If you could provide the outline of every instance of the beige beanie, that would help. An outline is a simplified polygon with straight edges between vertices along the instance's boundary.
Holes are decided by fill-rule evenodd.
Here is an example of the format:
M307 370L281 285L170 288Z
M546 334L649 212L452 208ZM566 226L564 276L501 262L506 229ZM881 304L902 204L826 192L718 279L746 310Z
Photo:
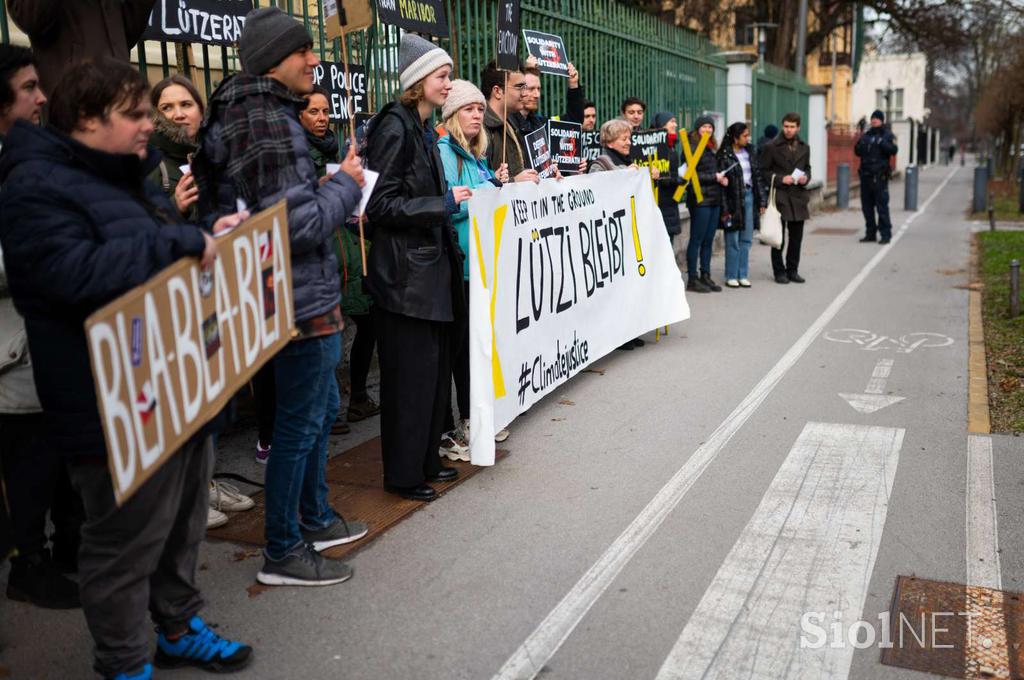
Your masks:
M486 101L482 92L471 82L459 79L453 81L450 92L446 101L442 108L442 120L447 120L459 110L466 105L476 103L486 106Z

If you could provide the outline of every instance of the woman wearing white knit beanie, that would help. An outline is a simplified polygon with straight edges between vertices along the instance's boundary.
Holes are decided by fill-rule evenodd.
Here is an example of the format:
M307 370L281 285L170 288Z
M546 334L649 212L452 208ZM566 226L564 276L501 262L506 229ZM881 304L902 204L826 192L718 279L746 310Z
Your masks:
M448 187L431 123L434 111L445 104L451 91L452 58L436 45L408 32L402 37L399 54L400 99L385 106L370 127L367 138L367 165L381 175L366 209L374 235L365 287L373 298L381 376L381 442L385 489L412 500L431 501L438 495L428 482L449 482L457 478L457 470L443 466L437 453L450 393L452 343L462 336L454 329L466 323L461 253L449 217L472 195L468 186Z

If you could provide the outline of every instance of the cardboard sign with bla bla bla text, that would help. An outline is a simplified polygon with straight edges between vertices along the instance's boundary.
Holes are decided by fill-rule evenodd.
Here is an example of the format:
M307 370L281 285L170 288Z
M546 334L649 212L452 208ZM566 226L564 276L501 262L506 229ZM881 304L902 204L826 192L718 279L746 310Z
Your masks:
M218 255L211 270L202 271L198 257L183 258L91 315L84 325L116 501L121 506L171 456L223 409L231 397L293 337L294 316L289 238L286 205L283 201L252 217L233 230L217 237Z

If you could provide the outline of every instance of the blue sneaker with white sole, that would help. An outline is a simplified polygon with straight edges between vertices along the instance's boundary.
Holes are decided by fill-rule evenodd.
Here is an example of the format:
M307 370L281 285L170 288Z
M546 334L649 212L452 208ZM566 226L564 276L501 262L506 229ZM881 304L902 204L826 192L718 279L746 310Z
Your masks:
M155 663L157 667L166 669L190 666L213 672L230 672L242 669L251 661L253 649L249 646L221 638L198 617L194 616L189 623L189 631L172 641L168 639L163 631L158 631Z
M140 672L135 674L121 673L108 680L152 680L153 676L153 668L151 664L146 664Z

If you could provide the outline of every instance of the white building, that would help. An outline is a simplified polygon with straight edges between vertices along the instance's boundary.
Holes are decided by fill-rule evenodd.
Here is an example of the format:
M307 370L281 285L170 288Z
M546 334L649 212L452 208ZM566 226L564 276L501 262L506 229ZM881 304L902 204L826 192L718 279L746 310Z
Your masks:
M930 114L925 104L927 57L922 53L881 55L869 51L862 60L857 79L853 85L852 120L856 122L863 118L868 121L872 112L877 109L887 113L887 120L897 138L899 153L897 157L897 169L901 169L910 163L910 119L919 124Z

